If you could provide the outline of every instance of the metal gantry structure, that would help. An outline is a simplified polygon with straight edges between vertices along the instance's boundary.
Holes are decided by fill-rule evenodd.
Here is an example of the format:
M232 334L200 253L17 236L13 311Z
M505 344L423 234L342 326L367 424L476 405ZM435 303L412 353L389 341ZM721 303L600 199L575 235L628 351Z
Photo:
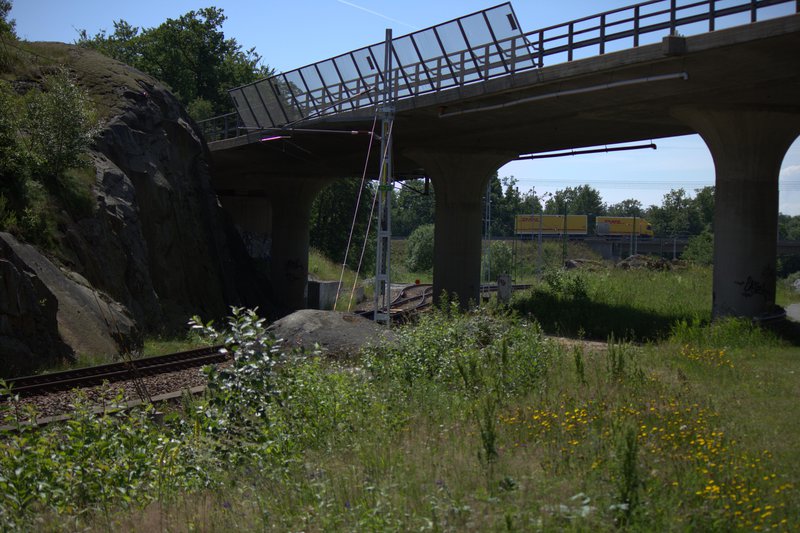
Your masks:
M378 215L375 290L375 305L374 320L380 323L389 324L391 309L391 277L390 273L391 261L391 203L393 184L393 171L392 134L395 108L394 104L392 68L392 30L387 28L386 33L384 64L384 70L387 74L384 79L383 104L381 126L381 159L378 191Z

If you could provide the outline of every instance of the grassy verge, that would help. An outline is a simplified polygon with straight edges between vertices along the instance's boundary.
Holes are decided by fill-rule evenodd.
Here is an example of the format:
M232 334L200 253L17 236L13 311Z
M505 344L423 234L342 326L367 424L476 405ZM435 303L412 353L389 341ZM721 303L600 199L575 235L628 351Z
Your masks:
M464 315L446 306L397 331L397 342L365 351L347 367L313 358L279 357L272 341L263 339L261 322L242 312L230 322L231 349L239 351L235 368L212 374L208 397L187 401L156 424L145 411L130 417L79 417L70 425L18 435L6 433L0 441L0 521L6 529L46 528L152 530L397 531L420 530L668 531L791 530L800 527L798 427L800 380L800 351L777 337L738 320L707 324L689 320L674 325L659 344L636 345L616 341L603 346L552 341L530 317L485 309ZM649 293L676 284L674 277L658 278L629 302L648 309Z
M512 307L522 313L534 316L548 333L571 336L582 336L602 340L611 336L638 341L655 341L667 337L674 323L681 321L697 321L704 323L710 321L711 299L711 272L708 268L689 267L675 271L625 270L612 268L604 269L595 272L551 270L546 271L541 282L535 282L531 290L514 295Z

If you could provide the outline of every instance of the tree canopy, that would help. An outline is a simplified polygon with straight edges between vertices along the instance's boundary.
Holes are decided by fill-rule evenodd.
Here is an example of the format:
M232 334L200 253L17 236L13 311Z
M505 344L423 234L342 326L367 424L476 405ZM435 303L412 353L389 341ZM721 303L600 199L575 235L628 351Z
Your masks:
M90 36L85 29L79 31L78 45L91 48L145 72L168 84L176 95L197 120L208 117L200 116L228 112L231 106L227 91L231 87L248 83L269 74L269 69L261 64L261 56L252 48L246 50L233 38L226 38L221 28L226 18L222 9L213 7L190 11L176 19L168 19L157 27L144 29L133 26L124 20L113 21L114 31L110 35L104 30Z

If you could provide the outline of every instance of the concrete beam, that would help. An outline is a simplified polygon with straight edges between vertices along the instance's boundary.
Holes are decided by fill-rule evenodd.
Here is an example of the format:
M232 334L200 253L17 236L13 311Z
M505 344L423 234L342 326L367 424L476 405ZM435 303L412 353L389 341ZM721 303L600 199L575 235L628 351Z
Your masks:
M760 106L715 107L686 107L675 108L673 113L699 133L708 146L714 160L716 176L714 226L713 317L731 316L756 317L771 315L775 310L778 189L780 166L787 151L800 132L800 108L787 108Z
M434 294L437 300L444 291L458 298L462 308L479 301L481 256L482 201L489 179L502 165L516 157L517 153L501 152L471 153L467 152L446 152L431 150L412 150L405 155L421 164L432 181L435 191Z

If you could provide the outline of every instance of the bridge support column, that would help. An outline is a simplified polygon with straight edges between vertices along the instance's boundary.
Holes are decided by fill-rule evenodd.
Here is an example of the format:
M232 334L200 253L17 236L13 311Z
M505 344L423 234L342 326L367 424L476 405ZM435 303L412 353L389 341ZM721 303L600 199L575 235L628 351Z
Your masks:
M274 295L277 300L276 304L288 310L295 310L305 308L308 270L310 211L314 199L326 182L318 179L293 178L278 182L270 181L268 192L272 206L272 238L270 266L270 276Z
M775 302L778 198L778 182L780 166L787 151L800 131L800 114L795 110L738 107L724 108L707 107L703 108L682 108L675 111L675 116L689 125L702 136L712 155L716 171L714 224L713 317L729 316L760 317L774 312Z
M465 308L472 302L479 302L481 260L482 198L489 180L494 172L506 162L514 158L517 154L501 153L462 153L423 151L414 151L406 154L423 166L433 183L435 191L434 293L436 299L444 292L458 297L461 307Z
M229 194L218 197L223 208L228 214L239 229L241 237L250 256L255 259L263 260L268 257L270 248L269 241L272 220L271 205L269 199L264 196L255 196L246 194L238 195Z

